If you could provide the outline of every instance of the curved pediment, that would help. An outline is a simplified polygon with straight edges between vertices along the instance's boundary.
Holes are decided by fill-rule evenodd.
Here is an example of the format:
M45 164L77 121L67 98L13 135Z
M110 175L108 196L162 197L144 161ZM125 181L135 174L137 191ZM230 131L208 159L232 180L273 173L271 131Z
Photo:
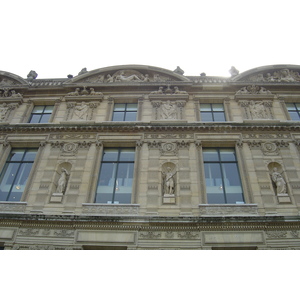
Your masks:
M121 66L115 66L98 69L81 74L65 82L66 84L71 83L75 83L110 84L128 83L128 84L152 82L170 82L172 81L187 82L191 81L186 77L175 72L168 70L156 67L140 65L123 65Z
M20 85L28 85L27 81L26 81L22 78L19 76L8 72L2 71L0 71L0 88L2 87L6 87Z
M237 82L254 82L277 83L300 83L300 65L272 65L270 66L265 66L252 69L244 72L238 75L231 80Z

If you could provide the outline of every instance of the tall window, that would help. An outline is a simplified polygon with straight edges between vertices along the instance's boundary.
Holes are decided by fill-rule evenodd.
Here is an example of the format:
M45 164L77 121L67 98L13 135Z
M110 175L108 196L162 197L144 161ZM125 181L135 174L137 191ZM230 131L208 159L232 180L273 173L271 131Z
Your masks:
M137 104L131 104L125 103L127 104L115 104L113 114L112 121L136 121L137 111Z
M23 192L37 152L37 149L13 149L10 154L7 160L3 170L0 177L0 201L20 201Z
M286 106L290 116L292 120L294 120L299 121L300 119L300 103L287 103Z
M216 122L225 121L225 113L224 109L223 104L200 104L200 109L201 121L206 122Z
M123 148L119 149L113 148L104 149L104 151L98 183L95 201L96 203L125 204L131 203L131 199L133 176L134 167L135 149L133 148Z
M239 172L237 163L236 156L234 149L221 148L221 149L208 148L203 150L203 156L205 172L205 176L207 197L208 204L235 204L244 203L244 201Z
M29 120L29 123L48 123L49 120L51 116L54 106L50 106L50 105L48 106L35 106L31 114L31 116Z

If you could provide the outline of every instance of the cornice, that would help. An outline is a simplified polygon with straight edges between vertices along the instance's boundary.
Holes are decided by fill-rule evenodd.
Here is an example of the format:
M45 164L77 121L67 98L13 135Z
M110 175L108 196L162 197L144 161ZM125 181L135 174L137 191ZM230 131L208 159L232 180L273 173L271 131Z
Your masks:
M230 132L265 131L271 132L286 131L291 132L300 131L300 122L270 122L266 123L262 122L255 122L247 121L247 123L227 122L215 124L216 123L183 123L185 124L167 123L163 124L163 122L158 124L152 123L134 123L124 122L124 124L110 122L88 125L90 124L67 124L67 122L63 124L48 124L44 125L36 124L10 124L0 125L0 133L7 133L5 134L14 133L42 133L65 132L93 132L97 133L102 132L135 132L139 133L150 132L163 132L167 131L190 132Z
M34 215L24 214L20 215L6 214L0 214L0 227L41 228L53 228L91 230L91 229L106 230L117 230L156 231L185 231L189 230L198 231L236 231L241 230L245 231L262 230L268 231L277 230L300 230L300 216L294 216L285 217L277 216L260 216L220 217L180 217L136 216L97 216L63 215Z

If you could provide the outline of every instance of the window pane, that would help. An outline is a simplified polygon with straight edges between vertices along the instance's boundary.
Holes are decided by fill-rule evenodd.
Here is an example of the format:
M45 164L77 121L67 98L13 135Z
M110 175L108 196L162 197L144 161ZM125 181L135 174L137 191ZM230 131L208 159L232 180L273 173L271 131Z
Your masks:
M23 157L23 161L34 161L35 158L37 153L37 149L28 149L25 154L24 159Z
M214 121L218 122L223 121L225 121L225 117L224 112L214 112L213 115Z
M300 118L299 114L297 113L299 112L289 112L290 116L292 120L299 120Z
M224 111L223 104L212 104L212 107L213 111Z
M137 104L127 104L126 110L129 111L137 111Z
M136 114L138 113L134 112L128 112L127 110L125 118L124 122L125 121L136 121Z
M41 117L39 124L40 123L48 123L49 120L51 116L51 114L43 114Z
M125 112L114 112L113 115L112 121L123 121L124 119Z
M14 149L16 150L12 150L10 156L9 155L8 161L21 161L23 157L25 150L21 149Z
M114 111L125 111L125 104L115 104L114 107Z
M231 149L220 149L220 153L221 161L236 161L235 151Z
M53 111L54 106L45 106L44 113L46 113L51 114Z
M135 150L133 149L122 149L120 152L120 161L134 161L135 154Z
M207 111L205 112L210 111L208 112L212 111L211 105L209 104L200 104L200 110L202 113L202 111L204 112Z
M203 152L203 157L205 162L210 161L219 161L218 151L213 149L204 149Z
M40 123L40 121L41 115L39 114L35 114L37 115L32 115L30 120L29 123Z
M43 106L34 106L33 111L32 109L32 113L43 113L45 107Z
M212 122L213 120L213 116L211 112L201 112L201 121L206 122Z
M102 161L117 161L118 157L118 150L116 149L104 149L103 157Z

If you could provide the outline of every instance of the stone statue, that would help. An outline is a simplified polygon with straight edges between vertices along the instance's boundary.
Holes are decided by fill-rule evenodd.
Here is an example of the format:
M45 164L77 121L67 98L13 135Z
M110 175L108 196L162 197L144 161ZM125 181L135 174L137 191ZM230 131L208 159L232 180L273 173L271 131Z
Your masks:
M107 76L107 83L111 83L114 82L114 77L109 74Z
M116 81L121 82L136 81L141 81L141 79L137 76L134 74L129 76L125 76L125 74L123 70L119 75L116 76Z
M253 119L265 119L267 118L264 105L263 102L260 102L256 101L256 102L252 100L250 103L250 108L251 114Z
M73 119L76 118L74 119L86 120L87 116L87 111L88 113L89 106L83 102L81 104L77 104L74 109L73 115Z
M173 173L170 167L167 167L167 172L163 173L164 178L164 182L163 191L164 195L174 195L175 191L175 185L174 176L176 172Z
M162 104L161 107L161 115L163 119L168 119L166 120L172 119L176 119L177 117L177 110L175 104L172 104L169 99L167 102Z
M239 72L233 65L229 71L229 73L230 73L232 77L239 75Z
M174 88L174 94L187 94L187 92L185 91L180 91L178 87L176 85Z
M74 92L70 92L66 95L69 96L79 96L80 94L79 95L80 89L78 88L76 88Z
M89 93L84 85L82 92L81 90L81 95L85 96L89 94Z
M19 93L15 93L17 92L15 90L11 90L11 97L21 97L23 96Z
M64 193L66 189L69 173L68 172L65 168L64 168L62 168L61 171L62 171L60 177L58 181L57 187L57 191L55 192L59 193L64 194Z
M97 92L93 89L95 88L90 88L90 95L98 95L103 96L103 93L101 92Z
M79 75L81 75L87 73L87 68L83 68L78 74Z
M163 87L158 87L160 88L156 91L152 91L151 94L163 94Z
M33 70L31 70L27 76L27 78L29 81L33 81L32 80L37 78L38 74Z
M275 167L271 176L274 183L275 183L276 187L276 191L277 195L282 194L286 194L286 183L282 176L278 171L276 167Z
M176 73L182 75L184 74L184 72L178 65L177 68L173 71Z
M5 120L7 112L8 112L9 108L6 103L2 103L4 104L0 105L0 122L3 122Z

